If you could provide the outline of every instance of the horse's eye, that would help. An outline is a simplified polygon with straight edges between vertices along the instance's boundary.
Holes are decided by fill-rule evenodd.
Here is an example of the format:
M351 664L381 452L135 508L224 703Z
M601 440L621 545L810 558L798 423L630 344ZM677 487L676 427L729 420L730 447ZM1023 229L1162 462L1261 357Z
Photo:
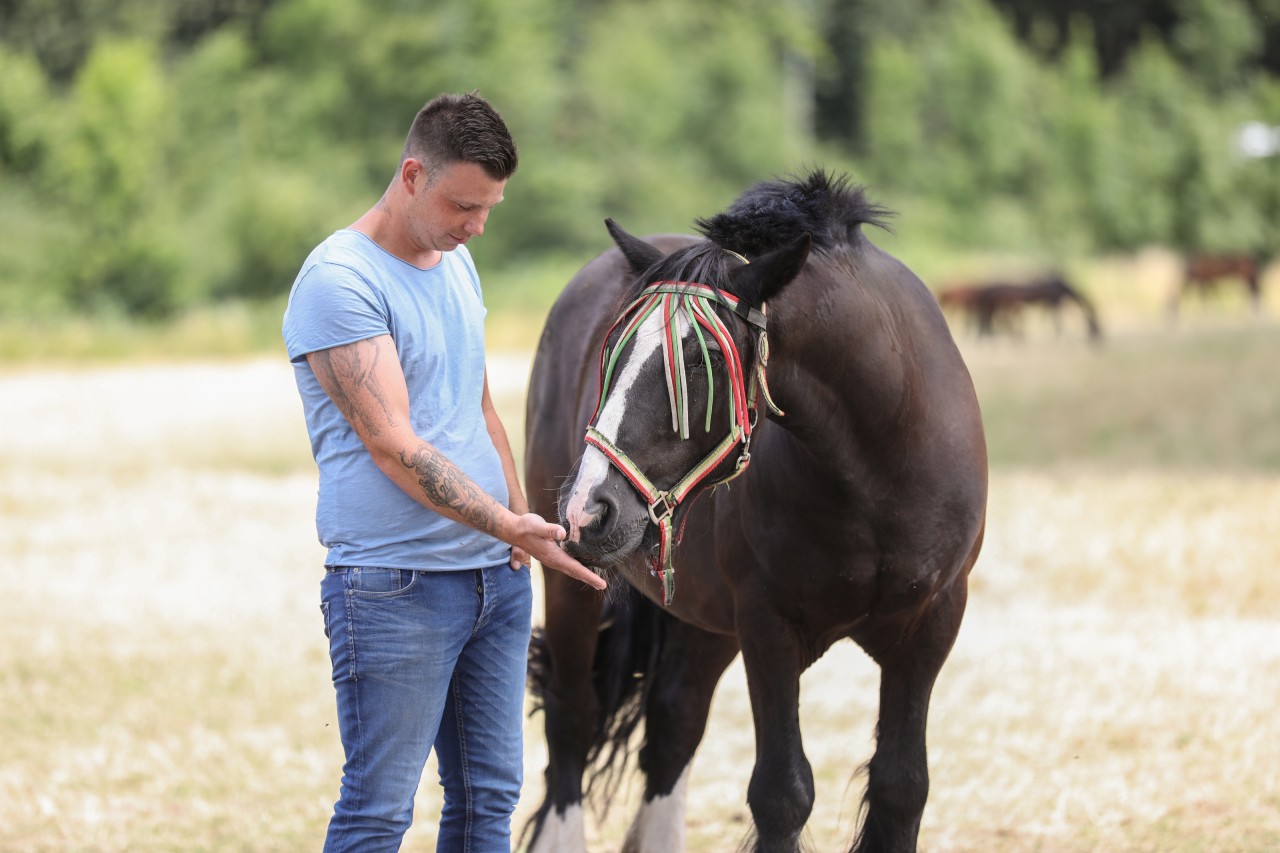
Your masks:
M724 364L724 357L718 346L708 342L707 353L705 359L701 349L696 349L689 355L689 367L695 371L704 370L709 364L712 369L717 369Z

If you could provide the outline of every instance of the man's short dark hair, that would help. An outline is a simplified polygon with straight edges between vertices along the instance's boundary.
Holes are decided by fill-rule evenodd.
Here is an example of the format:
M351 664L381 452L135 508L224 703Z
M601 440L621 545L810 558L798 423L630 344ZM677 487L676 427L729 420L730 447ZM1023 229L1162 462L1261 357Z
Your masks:
M424 163L432 177L438 169L460 162L477 163L493 180L506 180L515 172L518 165L517 149L508 129L499 113L477 91L464 94L443 94L433 99L420 109L413 121L402 154L402 160L412 157Z

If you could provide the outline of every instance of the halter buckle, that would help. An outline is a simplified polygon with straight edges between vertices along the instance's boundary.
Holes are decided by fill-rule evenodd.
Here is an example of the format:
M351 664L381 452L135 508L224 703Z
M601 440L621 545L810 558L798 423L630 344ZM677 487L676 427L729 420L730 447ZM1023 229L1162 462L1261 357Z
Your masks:
M664 521L671 517L675 509L675 504L670 501L669 495L664 493L657 496L655 500L647 506L649 516L653 523L660 527ZM663 510L660 515L655 513L655 508L662 504Z

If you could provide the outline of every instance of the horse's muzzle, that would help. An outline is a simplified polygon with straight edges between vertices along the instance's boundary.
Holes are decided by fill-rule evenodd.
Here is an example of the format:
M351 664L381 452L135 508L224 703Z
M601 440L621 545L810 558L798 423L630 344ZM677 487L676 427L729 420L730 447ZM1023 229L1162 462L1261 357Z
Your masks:
M582 494L569 487L561 494L560 515L568 534L564 543L566 550L580 562L597 567L613 565L622 562L641 545L649 520L644 508L628 484L609 476L604 482Z

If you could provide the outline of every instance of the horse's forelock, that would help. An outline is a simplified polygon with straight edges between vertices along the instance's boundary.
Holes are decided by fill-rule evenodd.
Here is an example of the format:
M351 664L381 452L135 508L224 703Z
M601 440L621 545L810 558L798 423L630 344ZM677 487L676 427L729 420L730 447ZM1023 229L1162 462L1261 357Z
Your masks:
M685 282L702 284L727 290L730 285L729 270L741 264L740 260L711 241L702 241L674 252L645 273L634 280L625 297L626 305L636 298L644 287L659 281Z
M831 174L822 170L814 170L804 177L757 183L736 200L727 210L714 216L696 221L697 229L711 241L750 255L764 254L793 241L805 232L811 235L816 249L825 250L850 243L863 223L885 228L892 211L868 200L862 187L853 185L847 176Z

